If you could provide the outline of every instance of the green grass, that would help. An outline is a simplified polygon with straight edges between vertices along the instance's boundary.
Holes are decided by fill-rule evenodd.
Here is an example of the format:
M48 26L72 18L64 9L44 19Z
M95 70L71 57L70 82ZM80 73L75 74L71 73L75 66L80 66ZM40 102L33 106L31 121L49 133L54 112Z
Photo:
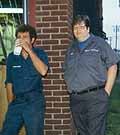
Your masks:
M120 84L116 83L115 84L112 91L110 98L109 105L108 117L107 122L107 135L120 135Z

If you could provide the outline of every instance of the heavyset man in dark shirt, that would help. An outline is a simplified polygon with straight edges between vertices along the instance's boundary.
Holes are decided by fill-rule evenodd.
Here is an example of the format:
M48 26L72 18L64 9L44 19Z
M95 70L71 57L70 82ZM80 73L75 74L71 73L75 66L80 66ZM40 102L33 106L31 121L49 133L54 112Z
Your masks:
M74 19L73 24L73 31L75 38L75 39L71 44L67 51L64 64L64 76L70 95L70 105L72 114L78 133L78 135L105 135L106 123L106 117L108 106L108 98L112 89L116 75L117 69L117 64L119 60L118 56L117 56L108 43L101 38L92 34L90 31L90 21L88 16L84 15L79 15Z
M16 38L19 39L20 45L22 47L22 51L20 55L18 56L13 54L13 52L9 54L7 61L6 82L7 96L9 104L2 130L1 129L0 135L17 135L22 126L24 125L26 130L26 134L29 135L43 135L44 121L45 101L43 93L42 76L45 76L47 72L48 68L48 58L46 54L43 50L36 48L32 47L37 37L35 29L32 26L28 25L20 25L17 30L16 33Z

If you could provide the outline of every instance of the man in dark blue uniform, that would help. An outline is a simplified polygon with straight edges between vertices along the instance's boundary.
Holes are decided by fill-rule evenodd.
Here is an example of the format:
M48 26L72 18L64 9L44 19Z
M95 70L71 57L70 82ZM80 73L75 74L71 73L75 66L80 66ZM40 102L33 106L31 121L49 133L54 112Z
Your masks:
M67 51L64 64L64 76L70 95L70 105L73 118L76 127L79 135L105 135L106 127L106 117L108 106L108 98L112 89L116 76L117 68L117 64L119 60L118 56L117 56L108 43L101 38L96 36L91 33L90 32L90 21L88 16L86 15L78 15L73 22L73 31L75 38L75 39L71 44Z
M22 48L21 54L19 55L14 55L14 53L13 52L9 54L7 61L6 80L6 86L8 102L9 102L8 108L2 130L1 129L0 135L18 135L19 131L24 124L24 126L26 130L26 135L43 135L44 121L45 101L43 93L42 76L45 76L47 72L48 68L48 58L46 54L43 50L36 48L32 47L37 37L35 29L32 26L28 25L20 25L16 31L16 38L19 39L19 44Z

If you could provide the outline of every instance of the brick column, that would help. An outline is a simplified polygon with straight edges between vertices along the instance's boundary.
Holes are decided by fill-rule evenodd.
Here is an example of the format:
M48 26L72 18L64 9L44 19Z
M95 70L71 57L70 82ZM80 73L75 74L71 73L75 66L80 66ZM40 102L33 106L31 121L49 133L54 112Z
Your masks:
M71 117L69 105L69 96L67 92L65 83L63 78L62 65L64 58L65 52L72 37L71 27L72 15L73 11L72 6L73 5L72 0L36 0L36 9L35 13L36 19L36 27L38 35L37 45L38 47L42 47L47 53L49 57L50 69L49 73L48 74L44 80L44 91L46 99L46 109L45 122L45 126L44 135L71 135Z

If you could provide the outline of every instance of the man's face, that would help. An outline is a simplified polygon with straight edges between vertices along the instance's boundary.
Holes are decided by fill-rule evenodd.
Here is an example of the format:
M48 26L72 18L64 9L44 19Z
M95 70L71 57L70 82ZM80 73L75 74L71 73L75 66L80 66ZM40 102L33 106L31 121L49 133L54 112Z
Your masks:
M30 37L29 32L18 32L17 37L19 39L23 40L24 41L28 41L26 42L31 43L31 41Z
M87 28L84 23L84 22L79 23L81 24L77 24L73 26L73 31L75 38L79 40L79 41L83 41L85 38L86 40L86 38L89 34L89 27Z

